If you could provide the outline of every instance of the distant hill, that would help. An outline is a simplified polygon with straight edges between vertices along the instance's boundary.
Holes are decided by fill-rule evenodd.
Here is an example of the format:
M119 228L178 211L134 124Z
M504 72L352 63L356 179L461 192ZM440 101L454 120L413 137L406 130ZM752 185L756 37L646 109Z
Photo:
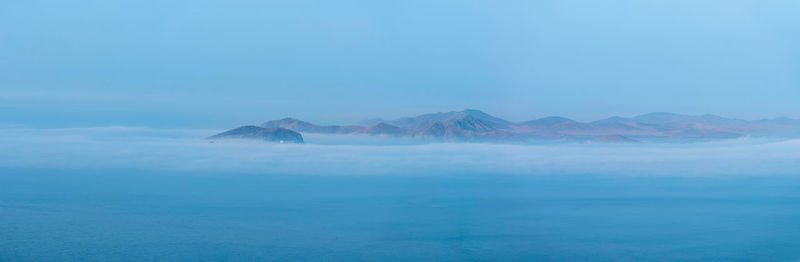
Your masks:
M359 133L369 134L370 135L380 135L401 136L406 136L414 134L412 131L399 127L381 122L360 130Z
M546 117L540 119L523 122L515 125L517 127L521 130L540 131L565 132L577 132L590 131L594 129L590 124L582 123L567 118L561 117Z
M315 125L310 123L292 118L286 118L278 120L274 120L263 123L260 127L269 128L283 128L293 130L299 132L334 134L342 134L355 133L366 130L366 128L359 126L340 126L336 125L324 126Z
M469 117L475 119L479 119L482 123L495 129L506 129L514 124L506 120L495 117L478 110L469 109L461 111L456 111L441 113L424 114L414 117L408 117L394 120L387 123L408 129L420 129L428 127L437 122L442 123L455 121Z
M628 118L617 116L591 122L581 122L566 118L555 116L520 122L511 122L475 109L425 114L412 117L406 117L393 120L375 119L364 121L364 125L318 125L292 118L269 121L262 124L260 128L273 129L286 129L301 133L378 135L449 141L519 142L560 141L611 142L616 143L646 141L700 141L735 138L743 136L768 137L800 137L800 120L785 118L768 119L749 121L712 115L691 116L664 112L651 113ZM263 132L249 127L248 132Z
M238 128L232 129L210 137L207 139L226 139L230 138L247 139L253 139L283 143L304 143L303 136L299 133L288 129L280 128L265 128L254 126L243 126Z

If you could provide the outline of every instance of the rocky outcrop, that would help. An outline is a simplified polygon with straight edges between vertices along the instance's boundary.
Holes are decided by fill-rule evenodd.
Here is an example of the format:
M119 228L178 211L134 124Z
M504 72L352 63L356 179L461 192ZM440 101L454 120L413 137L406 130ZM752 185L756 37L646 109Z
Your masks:
M228 139L232 138L237 139L254 139L282 143L303 143L304 141L302 136L300 133L290 130L282 128L264 128L256 126L243 126L238 128L232 129L210 137L207 139Z

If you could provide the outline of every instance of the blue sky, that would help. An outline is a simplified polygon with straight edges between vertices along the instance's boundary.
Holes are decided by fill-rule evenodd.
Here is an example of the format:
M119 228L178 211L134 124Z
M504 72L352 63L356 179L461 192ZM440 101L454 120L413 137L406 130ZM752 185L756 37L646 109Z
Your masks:
M475 108L516 121L558 114L580 120L593 120L613 115L627 116L656 111L696 114L710 113L748 119L784 116L800 119L800 1L565 1L53 1L10 1L0 2L0 123L36 126L93 126L116 125L221 128L290 116L322 123L350 123L373 117L390 118L429 112Z

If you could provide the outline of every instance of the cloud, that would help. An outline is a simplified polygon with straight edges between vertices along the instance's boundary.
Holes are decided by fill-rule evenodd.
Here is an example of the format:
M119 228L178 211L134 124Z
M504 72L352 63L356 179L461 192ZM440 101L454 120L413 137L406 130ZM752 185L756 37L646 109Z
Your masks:
M800 140L773 141L769 140L741 139L707 143L685 144L583 144L527 145L454 143L410 144L373 138L365 144L365 137L306 136L307 144L297 145L276 144L249 140L228 140L211 142L202 138L217 132L213 130L173 129L157 129L130 127L115 127L48 129L13 127L0 127L0 168L114 169L136 169L209 173L296 174L303 175L405 175L474 174L531 175L558 175L581 174L706 176L735 175L800 175Z

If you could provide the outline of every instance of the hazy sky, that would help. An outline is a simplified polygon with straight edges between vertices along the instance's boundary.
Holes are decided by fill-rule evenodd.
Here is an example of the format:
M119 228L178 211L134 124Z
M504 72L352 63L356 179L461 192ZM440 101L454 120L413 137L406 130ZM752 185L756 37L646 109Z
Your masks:
M375 117L391 118L430 112L475 108L512 120L525 120L556 114L581 120L664 111L693 114L711 113L748 119L783 116L800 117L800 1L671 0L667 1L462 1L107 1L28 1L10 0L0 2L0 123L36 126L100 126L107 125L225 127L290 116L322 123L347 123Z

